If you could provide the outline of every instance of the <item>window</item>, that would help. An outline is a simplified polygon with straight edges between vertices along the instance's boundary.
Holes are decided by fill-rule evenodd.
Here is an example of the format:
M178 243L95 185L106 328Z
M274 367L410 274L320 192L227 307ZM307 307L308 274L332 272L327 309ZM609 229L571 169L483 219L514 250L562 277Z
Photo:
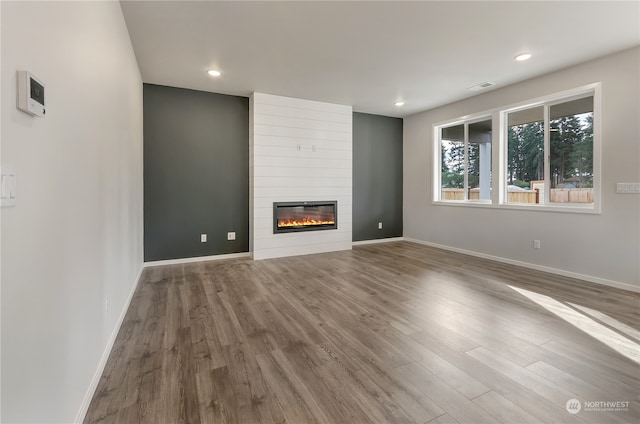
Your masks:
M491 180L491 144L492 120L485 118L478 121L468 122L439 128L438 132L440 151L440 200L453 201L459 200L486 201L490 200Z
M594 98L592 94L581 98L549 103L534 107L507 112L507 171L506 175L507 203L552 205L565 204L578 207L593 206L594 171L593 166L593 110Z
M600 84L592 85L547 98L534 100L524 105L498 109L470 119L463 119L434 126L434 201L457 204L562 210L567 211L599 211L599 140L598 133ZM501 134L492 134L492 123L500 121ZM497 178L491 178L495 169Z
M594 176L593 171L593 96L549 106L550 121L550 202L557 203L593 203Z
M507 190L506 203L514 203L535 204L540 202L545 197L540 195L543 188L539 185L544 182L544 107L541 106L508 113L507 122Z

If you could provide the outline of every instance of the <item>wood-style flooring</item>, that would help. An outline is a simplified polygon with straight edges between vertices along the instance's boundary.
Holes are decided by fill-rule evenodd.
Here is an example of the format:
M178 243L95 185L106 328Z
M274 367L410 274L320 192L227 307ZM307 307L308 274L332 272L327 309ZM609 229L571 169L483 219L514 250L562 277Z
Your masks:
M436 423L640 423L640 368L634 357L640 350L639 313L640 295L633 293L405 242L395 242L355 247L350 251L259 261L239 259L147 268L137 289L84 422L89 423ZM571 398L580 401L581 411L571 414L566 407ZM612 404L587 403L620 401L617 412Z

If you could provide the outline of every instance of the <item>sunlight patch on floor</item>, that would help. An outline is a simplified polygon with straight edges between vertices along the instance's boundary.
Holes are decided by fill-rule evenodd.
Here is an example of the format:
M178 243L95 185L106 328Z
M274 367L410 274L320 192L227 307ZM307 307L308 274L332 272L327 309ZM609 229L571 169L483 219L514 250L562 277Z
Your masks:
M583 313L564 304L548 296L529 291L518 287L508 286L511 288L569 323L633 361L640 364L640 344L623 336L591 318ZM625 325L605 315L610 320L616 321L620 325ZM585 307L579 307L580 310Z
M636 341L640 343L640 331L625 324L613 318L608 315L596 310L583 306L568 302L568 304L575 308L579 309L584 312L590 315L596 319L614 328L623 333L627 336L636 339Z

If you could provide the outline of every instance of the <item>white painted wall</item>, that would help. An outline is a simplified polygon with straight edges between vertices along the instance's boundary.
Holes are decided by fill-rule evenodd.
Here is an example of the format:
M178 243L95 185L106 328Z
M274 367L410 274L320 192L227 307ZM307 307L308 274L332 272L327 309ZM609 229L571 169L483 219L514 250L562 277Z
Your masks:
M2 352L1 348L2 342L1 338L2 326L2 271L2 245L1 241L2 237L2 214L0 208L0 423L2 420L2 380ZM2 163L2 118L2 101L0 101L0 167ZM0 99L4 98L1 81L0 82ZM2 32L0 27L0 46L2 46ZM0 7L0 25L2 21L2 7ZM2 68L2 55L0 52L0 71ZM0 72L0 78L2 73Z
M640 48L635 48L609 56L409 117L404 119L404 237L557 270L564 272L580 274L592 281L640 288L640 194L615 194L615 182L640 182L640 128L637 120L640 115ZM602 213L598 215L432 205L432 124L585 85L602 81ZM535 238L542 241L542 249L534 250L531 243Z
M15 2L1 1L2 73L1 77L2 97L2 165L12 165L17 173L18 183L17 207L1 209L2 279L1 329L2 387L2 422L23 423L45 422L67 423L82 417L85 396L90 389L142 266L142 83L119 2ZM47 115L43 118L33 118L16 109L16 72L19 68L29 70L46 83Z
M257 93L250 97L250 250L254 259L261 259L351 249L352 243L352 107ZM334 230L279 234L273 234L273 202L302 201L308 200L338 201L338 228Z

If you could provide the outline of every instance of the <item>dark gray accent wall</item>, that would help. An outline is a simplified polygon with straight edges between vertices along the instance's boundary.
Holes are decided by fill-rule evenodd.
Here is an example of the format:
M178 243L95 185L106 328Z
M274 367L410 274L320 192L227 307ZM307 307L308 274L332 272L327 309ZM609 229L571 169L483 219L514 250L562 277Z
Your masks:
M248 251L249 195L249 113L248 98L148 84L144 84L144 254L146 261L214 255ZM231 231L236 231L236 241L227 241L227 234ZM200 234L207 234L208 242L201 243Z
M353 241L360 241L402 236L403 230L402 211L403 193L403 165L402 156L403 134L403 119L359 113L353 113ZM378 229L378 222L383 222L383 230Z

